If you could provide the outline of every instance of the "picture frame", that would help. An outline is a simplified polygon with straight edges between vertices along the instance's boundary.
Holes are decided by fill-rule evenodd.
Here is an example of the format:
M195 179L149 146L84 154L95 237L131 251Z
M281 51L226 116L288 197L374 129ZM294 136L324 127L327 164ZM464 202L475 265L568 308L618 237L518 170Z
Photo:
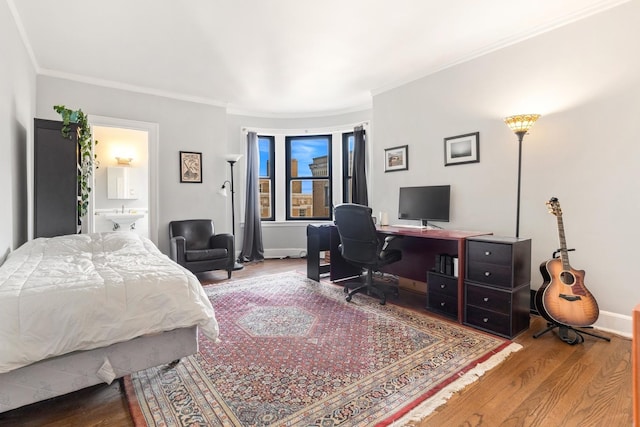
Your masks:
M446 138L444 138L444 148L445 166L473 163L479 162L479 132L470 133Z
M180 183L202 183L202 152L197 152L179 151L180 169Z
M384 149L384 172L390 172L404 170L408 170L408 145L403 145Z

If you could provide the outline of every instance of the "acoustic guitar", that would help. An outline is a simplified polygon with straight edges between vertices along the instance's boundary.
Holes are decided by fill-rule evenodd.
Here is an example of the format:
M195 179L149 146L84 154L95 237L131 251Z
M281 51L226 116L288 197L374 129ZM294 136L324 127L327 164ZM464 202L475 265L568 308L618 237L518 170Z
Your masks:
M541 315L547 320L561 325L583 327L591 325L598 319L599 313L598 304L593 296L584 285L585 270L574 270L569 263L568 255L561 209L558 199L553 197L546 204L550 213L556 216L560 243L560 258L554 258L542 263L539 268L545 282L537 291L535 297L536 307Z

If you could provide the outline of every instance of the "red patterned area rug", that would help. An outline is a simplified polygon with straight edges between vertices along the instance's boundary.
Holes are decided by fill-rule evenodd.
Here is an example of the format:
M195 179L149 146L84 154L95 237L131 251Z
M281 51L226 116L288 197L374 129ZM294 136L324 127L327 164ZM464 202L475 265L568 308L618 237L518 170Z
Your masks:
M204 287L215 309L221 332L221 344L214 345L201 335L199 353L184 359L174 368L161 367L139 372L126 379L127 396L137 426L349 426L400 425L426 415L456 390L477 379L484 370L496 365L519 346L508 341L392 304L380 306L376 299L360 295L347 304L341 286L311 281L299 273L291 272Z

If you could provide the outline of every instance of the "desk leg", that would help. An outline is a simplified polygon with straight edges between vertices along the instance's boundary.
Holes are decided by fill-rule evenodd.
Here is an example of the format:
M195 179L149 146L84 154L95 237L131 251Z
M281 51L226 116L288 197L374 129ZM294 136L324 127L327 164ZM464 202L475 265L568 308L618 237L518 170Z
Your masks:
M340 243L340 238L336 227L331 227L330 242L330 280L333 282L343 279L361 275L361 269L347 262L342 256L338 247Z
M320 280L320 269L319 252L320 254L319 241L320 239L318 235L319 234L307 235L307 277L313 280L318 281Z

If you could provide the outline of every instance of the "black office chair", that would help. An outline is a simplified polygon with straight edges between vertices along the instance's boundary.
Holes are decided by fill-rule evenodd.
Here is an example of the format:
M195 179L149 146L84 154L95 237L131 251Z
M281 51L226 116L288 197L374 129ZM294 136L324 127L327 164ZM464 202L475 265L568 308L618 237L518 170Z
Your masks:
M374 283L373 278L373 272L379 270L382 266L399 261L402 257L401 251L396 249L388 249L388 244L395 238L391 235L383 239L378 235L372 217L372 209L366 206L346 203L336 206L334 210L335 223L341 240L339 247L342 257L350 263L360 267L366 269L366 278L364 284L350 291L345 286L346 300L351 301L353 295L362 291L366 290L368 294L374 294L380 298L380 304L384 305L386 301L385 289L390 286ZM398 291L397 287L393 287L394 292L397 296Z

